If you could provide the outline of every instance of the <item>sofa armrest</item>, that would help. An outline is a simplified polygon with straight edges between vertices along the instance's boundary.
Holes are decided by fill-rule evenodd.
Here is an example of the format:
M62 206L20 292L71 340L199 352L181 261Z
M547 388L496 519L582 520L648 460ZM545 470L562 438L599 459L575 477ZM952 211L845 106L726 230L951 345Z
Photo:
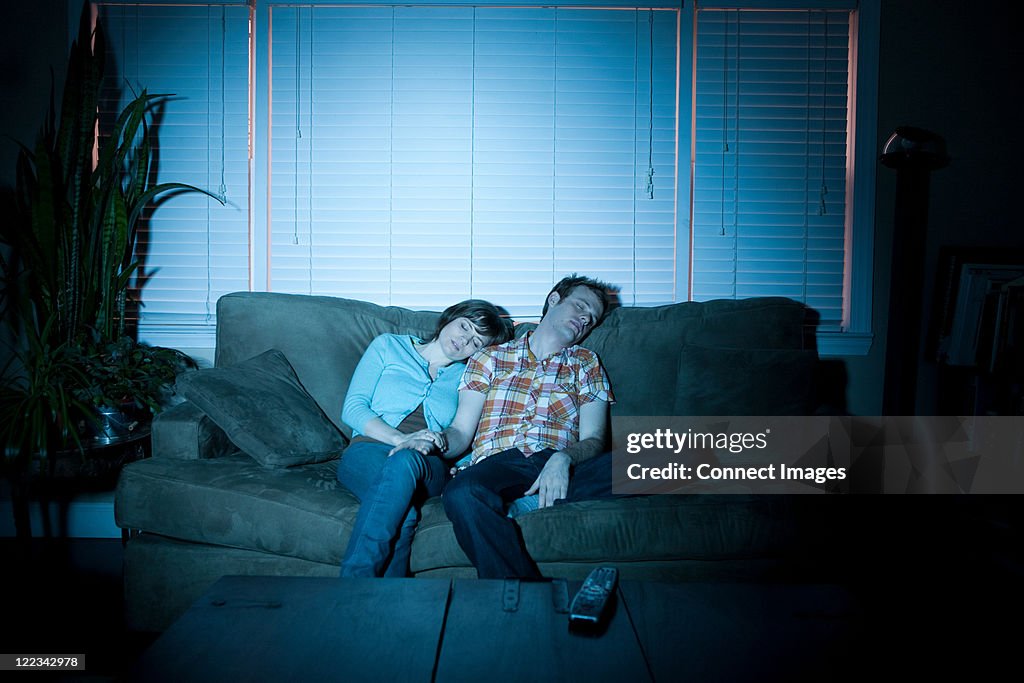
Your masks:
M152 456L189 460L212 458L230 454L237 450L224 431L217 426L207 415L191 402L186 401L167 409L155 416L152 426Z

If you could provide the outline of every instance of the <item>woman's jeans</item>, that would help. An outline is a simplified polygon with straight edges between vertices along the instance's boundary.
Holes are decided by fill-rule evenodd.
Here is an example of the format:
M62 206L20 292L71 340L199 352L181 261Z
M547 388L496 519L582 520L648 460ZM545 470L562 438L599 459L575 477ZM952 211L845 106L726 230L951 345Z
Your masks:
M406 449L388 457L391 446L376 442L355 442L346 449L340 460L337 475L339 481L360 499L361 503L341 566L341 577L372 577L377 576L402 577L408 575L411 544L420 516L420 508L428 498L439 495L450 477L448 467L440 457L433 455L424 456L418 452Z

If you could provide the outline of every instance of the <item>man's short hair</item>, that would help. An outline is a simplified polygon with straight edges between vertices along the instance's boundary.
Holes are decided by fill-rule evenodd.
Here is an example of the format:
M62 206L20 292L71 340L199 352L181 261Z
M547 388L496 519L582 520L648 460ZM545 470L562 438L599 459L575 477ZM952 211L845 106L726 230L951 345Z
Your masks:
M542 319L549 309L548 300L552 292L558 293L561 300L570 295L574 289L581 286L589 289L597 295L602 305L602 312L599 318L595 322L595 326L601 322L610 311L613 294L619 290L613 285L597 279L573 273L559 280L545 298L542 314Z

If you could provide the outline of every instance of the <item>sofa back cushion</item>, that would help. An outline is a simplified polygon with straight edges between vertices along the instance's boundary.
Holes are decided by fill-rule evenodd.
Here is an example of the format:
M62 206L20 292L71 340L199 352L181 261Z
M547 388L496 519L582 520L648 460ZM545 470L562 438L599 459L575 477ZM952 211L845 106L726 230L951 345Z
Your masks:
M220 298L217 305L217 342L215 363L217 367L231 366L270 349L279 349L291 364L304 387L331 420L347 437L351 437L351 429L340 421L341 408L355 367L371 341L380 334L389 333L431 336L440 313L416 311L398 307L383 307L368 302L332 297L242 292L229 294Z
M802 346L805 309L803 305L790 299L772 297L741 300L717 300L705 302L687 302L657 307L622 307L613 310L602 324L589 335L583 345L598 353L611 380L616 402L612 410L613 416L675 415L677 386L686 378L679 378L680 355L687 345L740 348L771 348L798 349Z
M689 416L750 416L805 415L813 408L814 374L817 358L815 351L792 349L742 349L685 345L681 351L674 415Z
M681 353L687 344L709 347L801 349L806 309L800 302L778 297L681 303L655 307L616 307L582 344L598 353L608 373L616 399L613 416L675 415ZM216 366L232 365L273 348L281 350L295 370L303 385L332 421L350 438L351 430L340 422L341 407L354 369L371 340L382 333L413 334L422 337L431 335L440 313L381 306L362 301L318 296L244 292L225 295L218 302ZM517 337L534 327L532 323L517 325Z

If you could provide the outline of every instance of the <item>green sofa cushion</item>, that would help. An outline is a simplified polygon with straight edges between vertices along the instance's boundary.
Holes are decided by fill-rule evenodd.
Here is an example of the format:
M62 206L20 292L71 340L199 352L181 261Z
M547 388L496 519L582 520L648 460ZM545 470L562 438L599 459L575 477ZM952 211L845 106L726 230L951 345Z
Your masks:
M516 519L531 556L538 563L574 562L583 563L605 562L625 566L635 563L675 560L719 561L746 558L777 557L798 547L801 541L790 514L791 501L785 496L727 495L695 494L638 496L567 503L523 514ZM425 503L413 544L410 564L413 574L440 568L471 566L457 541L440 499L434 498Z
M440 312L415 311L395 306L380 306L368 302L331 297L259 292L242 292L222 296L217 302L217 330L216 367L227 367L270 349L278 349L288 358L303 386L346 438L351 437L351 428L340 420L343 402L356 366L372 340L383 333L407 334L420 337L429 336L435 328Z
M153 419L151 436L153 453L159 453L161 457L184 459L198 459L226 455L238 449L230 440L224 430L217 425L196 405L188 400L159 412Z
M184 541L251 550L339 566L359 508L358 499L336 481L333 461L285 469L266 469L242 454L186 462L169 458L147 458L124 467L118 486L114 515L118 525ZM537 562L613 562L621 566L676 560L720 561L781 556L807 541L794 529L788 496L700 495L639 496L568 503L521 515L517 520L531 554ZM425 502L412 548L411 569L415 573L455 567L472 569L457 541L439 496Z
M810 410L813 397L813 377L818 355L813 351L789 349L753 349L715 348L697 345L684 345L680 353L675 402L675 415L690 416L746 416L805 415Z
M359 500L337 482L335 461L285 468L267 469L242 453L209 459L187 461L156 457L140 460L123 468L115 498L115 521L121 528L136 529L185 541L252 550L338 566L359 507Z
M623 307L612 310L607 319L584 340L583 345L597 353L609 376L616 401L611 414L616 417L670 414L676 398L676 381L681 349L684 344L697 344L708 347L727 346L801 349L806 310L802 304L792 300L774 297L742 300L720 300L704 302L688 302L656 307Z
M177 390L200 409L225 432L233 443L265 467L287 467L324 461L336 458L346 445L345 439L303 387L283 353L273 349L231 367L204 369L182 375L177 381Z

